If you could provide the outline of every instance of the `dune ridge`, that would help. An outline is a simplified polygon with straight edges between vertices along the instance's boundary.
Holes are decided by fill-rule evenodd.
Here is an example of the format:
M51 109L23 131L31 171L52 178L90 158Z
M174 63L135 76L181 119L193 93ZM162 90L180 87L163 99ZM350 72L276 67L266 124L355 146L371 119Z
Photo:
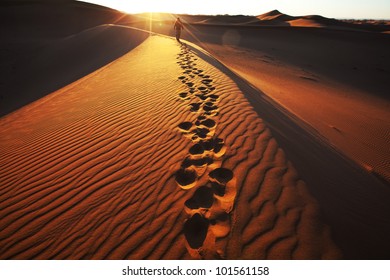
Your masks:
M5 90L2 94L2 103L0 107L0 114L4 115L11 112L20 107L40 98L53 91L81 78L86 75L100 68L123 55L138 45L149 36L149 33L137 31L133 29L114 25L105 24L84 30L78 33L48 43L43 47L35 52L33 56L23 57L20 59L23 63L23 68L12 68L4 74L1 87ZM17 82L18 79L23 79L23 82Z
M2 73L0 83L1 114L0 129L0 258L9 259L240 259L340 258L341 254L334 244L334 240L346 259L389 259L390 231L388 140L387 79L389 55L386 46L389 26L387 21L344 21L315 16L290 17L276 10L258 17L238 16L182 16L185 26L183 37L197 43L180 46L171 39L125 26L126 24L151 31L172 35L173 15L128 15L106 8L73 1L7 1L0 4Z
M330 30L349 31L357 31L381 33L388 33L390 28L389 20L349 20L329 18L319 15L306 15L292 16L276 10L271 11L257 16L237 15L218 15L214 16L200 15L191 15L183 14L179 15L186 25L215 26L224 26L230 28L240 27L255 28L287 28L318 28ZM151 20L163 25L171 25L174 16L170 14L160 14ZM123 22L132 25L149 19L147 14L139 14L123 20ZM157 25L155 29L160 29Z
M384 34L311 28L259 28L208 26L191 26L185 35L187 39L198 44L211 53L231 69L288 110L299 117L301 122L307 122L320 134L328 139L329 144L334 146L358 163L364 169L384 181L389 181L389 155L387 148L389 141L387 134L389 127L388 97L387 90L389 83L386 74L390 71L388 66L390 59L386 47L390 38Z
M315 130L292 113L261 92L246 80L232 72L232 69L221 63L204 51L194 46L192 50L205 60L214 65L219 65L218 69L233 79L258 114L264 121L279 144L284 150L308 185L310 191L320 203L321 211L333 230L332 235L346 258L351 259L388 259L389 241L387 237L390 233L390 229L388 225L390 209L387 202L390 198L388 184L362 169L359 165L346 157Z
M134 86L133 79L126 79L126 75L118 76L118 71L122 71L129 66L119 60L114 71L100 71L56 93L25 108L32 118L24 125L28 128L29 121L42 126L34 133L30 131L33 137L23 138L27 143L23 146L27 151L15 149L24 163L20 168L21 177L12 176L8 184L4 184L2 176L2 186L8 185L5 191L12 194L15 199L8 199L2 194L2 214L5 206L9 218L19 219L16 223L9 224L1 217L7 230L1 229L1 235L12 239L3 250L12 249L13 254L7 254L19 258L70 258L92 258L125 258L109 245L114 239L117 246L126 240L115 235L130 234L123 229L131 225L130 233L139 231L140 225L144 225L149 219L143 219L135 213L149 207L153 209L159 206L158 191L152 187L156 180L162 180L162 188L170 176L160 173L158 177L148 176L148 172L143 173L143 168L159 169L164 162L160 160L176 146L167 147L164 143L164 139L174 137L175 133L165 127L161 131L157 128L162 122L151 112L157 97L151 88L145 87L143 77L150 75L149 69L141 66L145 64L144 57L137 59L137 54L132 54L135 67L144 68L146 72L140 73L136 70L125 73L138 77L139 83ZM32 231L31 236L15 246L18 239L11 233L22 229L27 236ZM162 109L166 111L168 127L176 111L173 105ZM144 195L155 197L148 203L136 203ZM20 250L24 243L36 244L31 250ZM128 205L134 205L132 215L128 218L125 212ZM154 86L164 88L164 78ZM100 246L104 248L96 256L92 253ZM9 147L2 142L2 151L9 151ZM109 86L104 87L107 78L114 83ZM149 130L143 131L138 128L144 125L148 125ZM133 180L142 185L130 187ZM39 250L41 243L45 243L46 250ZM94 248L87 249L91 242L95 243ZM105 88L99 95L94 91ZM85 90L85 86L92 86L92 90ZM30 198L34 203L23 203ZM61 240L54 237L61 233ZM183 251L179 249L175 252L180 255ZM139 150L135 149L136 145L144 148ZM154 97L152 103L147 95ZM12 158L5 154L4 160ZM81 241L74 238L81 235ZM142 242L135 237L134 242ZM133 118L126 117L130 112ZM130 171L126 165L133 166ZM8 118L17 117L16 113ZM90 217L85 221L87 212ZM158 156L152 156L159 150ZM79 93L85 95L81 99ZM21 211L14 207L22 207ZM145 164L149 160L151 165Z
M215 69L214 72L209 72L211 77L218 77L216 84L217 92L225 98L219 99L219 122L215 133L219 138L224 139L227 151L223 157L222 167L232 170L237 183L237 191L233 211L231 215L233 225L230 239L227 243L226 252L233 254L234 258L272 258L276 259L295 258L339 258L340 254L330 240L329 229L321 223L316 203L308 194L305 184L300 180L291 164L286 158L283 151L279 148L266 126L254 111L240 91L228 78ZM309 220L317 232L316 234L309 229L306 224ZM304 244L316 244L309 249ZM260 226L247 226L253 223Z
M0 258L5 259L178 259L203 258L250 259L254 258L303 259L340 258L340 252L331 240L329 228L321 220L317 204L269 131L232 80L212 65L171 39L159 36L152 36L127 54L105 67L39 100L0 119L1 135L0 156L0 216L2 221L0 232Z
M189 155L183 162L176 174L176 183L184 190L196 189L191 198L185 202L185 211L190 215L184 225L184 232L187 243L187 249L194 258L225 258L226 251L220 240L217 244L217 239L226 238L230 231L230 212L232 211L236 193L235 179L232 170L221 167L221 158L226 151L223 139L215 137L215 132L218 122L218 103L219 95L213 93L216 89L210 76L202 69L195 68L197 59L186 46L182 45L182 51L179 55L179 64L184 71L184 76L178 77L181 82L188 86L188 92L184 92L179 95L185 100L198 101L190 104L190 111L197 114L196 119L191 122L184 122L178 125L185 135L195 144L189 149ZM194 85L196 75L202 79L199 86ZM194 93L196 98L191 97Z

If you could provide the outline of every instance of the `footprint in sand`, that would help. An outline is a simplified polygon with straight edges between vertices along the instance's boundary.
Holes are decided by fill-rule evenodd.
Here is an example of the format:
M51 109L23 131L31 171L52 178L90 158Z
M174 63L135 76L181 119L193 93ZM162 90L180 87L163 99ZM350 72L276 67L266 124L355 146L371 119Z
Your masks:
M199 91L204 92L208 92L208 88L207 88L203 86L199 86L198 89Z
M226 152L226 148L223 140L219 138L215 138L215 139L206 140L206 141L202 143L202 144L207 151L213 151L213 158L218 159L222 157Z
M199 138L203 139L207 138L208 134L210 131L209 129L205 128L195 128L195 129L191 131L196 136Z
M214 193L212 189L206 186L200 186L194 193L192 197L188 200L185 202L185 206L189 208L190 209L209 208L213 205L214 199Z
M182 168L187 168L192 167L196 168L197 173L198 175L202 175L206 170L201 170L203 169L209 165L213 163L213 159L211 157L207 156L199 158L193 158L187 157L182 163Z
M209 84L214 80L210 79L203 79L201 82L204 84Z
M223 140L219 138L214 138L216 139L212 139L202 140L198 143L197 144L201 146L204 151L213 151L215 155L221 152L223 147L224 147L224 142ZM198 149L200 149L199 147Z
M194 170L187 168L182 168L177 171L176 173L176 177L175 179L178 185L183 189L189 189L195 186L195 185L197 178L197 174Z
M188 95L188 93L187 92L183 92L178 95L182 98L185 99L186 99Z
M192 103L188 105L191 107L190 110L192 112L196 112L200 109L201 103Z
M210 228L216 238L220 238L225 237L230 233L231 224L230 219L230 215L227 213L223 212L219 214L219 215L212 219L210 219Z
M202 121L201 120L199 125L201 125L205 126L209 128L212 128L216 126L216 122L214 120L210 119L206 119Z
M226 152L226 148L222 139L218 138L214 139L213 140L213 150L216 156L221 156Z
M188 131L190 130L193 125L191 122L183 122L178 125L178 126L181 130Z
M214 111L218 109L218 106L217 106L210 102L206 102L209 104L204 104L203 109L205 112L209 112Z
M199 120L195 121L195 125L198 127L203 126L210 128L213 128L216 124L216 122L215 121L211 119L206 119L208 120L204 119L206 120L204 121Z
M208 98L209 98L207 95L203 94L196 94L197 97L203 101L207 99Z
M189 153L192 155L199 155L203 154L205 150L202 144L197 143L197 144L194 145L190 148Z
M189 245L192 249L197 249L201 247L207 235L209 225L209 221L201 215L198 213L196 213L185 222L184 227L184 234L187 241Z
M209 173L209 177L219 184L224 185L226 185L229 181L233 179L233 173L230 169L222 168L219 168L215 169Z
M225 195L226 190L226 186L224 185L222 185L216 182L212 182L210 183L213 191L216 195L221 197Z

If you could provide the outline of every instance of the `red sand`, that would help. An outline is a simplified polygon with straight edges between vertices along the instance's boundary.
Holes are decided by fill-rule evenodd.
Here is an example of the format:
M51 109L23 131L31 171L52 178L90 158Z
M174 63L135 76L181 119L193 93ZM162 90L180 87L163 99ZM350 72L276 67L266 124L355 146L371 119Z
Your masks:
M103 23L130 22L139 27L147 27L147 22L139 16L122 17L118 12L84 4L68 5L68 17L83 11L83 25L66 27L60 18L52 17L57 36L50 35L50 30L34 29L29 38L6 35L1 48L12 46L22 57L11 56L5 61L14 71L1 86L6 89L0 122L0 259L289 259L388 258L390 229L388 175L388 102L384 94L388 84L385 75L389 70L388 56L382 43L389 40L384 34L330 30L326 28L252 27L274 20L304 25L325 20L318 17L291 18L276 11L256 18L191 18L204 23L186 27L185 35L197 44L181 45L171 38L117 25L99 25ZM58 13L58 6L40 4L31 14ZM155 20L151 26L153 30L169 34L171 25ZM364 44L366 54L363 58L355 42ZM357 74L370 79L354 82ZM16 10L27 7L22 4L8 7ZM37 17L38 26L46 21ZM26 17L26 24L35 22ZM218 21L218 26L207 24Z

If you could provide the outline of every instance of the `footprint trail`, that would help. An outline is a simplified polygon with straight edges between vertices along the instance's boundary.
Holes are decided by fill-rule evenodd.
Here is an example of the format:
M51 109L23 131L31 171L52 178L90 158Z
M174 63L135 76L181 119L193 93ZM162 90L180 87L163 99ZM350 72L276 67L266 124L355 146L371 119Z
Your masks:
M207 259L223 258L226 254L226 238L229 234L231 225L231 218L230 214L233 208L236 192L236 181L232 171L221 167L223 156L226 150L224 140L215 136L215 130L218 124L219 107L217 89L210 75L206 75L204 70L197 68L196 57L184 43L177 57L177 63L183 70L182 75L177 78L187 87L186 91L179 94L180 98L188 102L188 110L192 112L194 116L192 120L182 122L177 126L183 135L191 140L192 144L186 157L183 161L180 168L175 175L177 185L184 190L191 192L192 196L184 203L184 208L188 216L183 229L188 251L194 258Z

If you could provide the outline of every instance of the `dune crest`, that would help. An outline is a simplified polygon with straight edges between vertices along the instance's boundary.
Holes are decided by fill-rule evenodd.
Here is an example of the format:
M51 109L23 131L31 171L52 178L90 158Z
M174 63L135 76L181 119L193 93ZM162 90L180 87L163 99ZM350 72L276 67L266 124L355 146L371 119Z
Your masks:
M272 10L272 11L265 13L261 15L257 16L257 18L263 21L269 21L274 20L285 21L292 20L296 17L294 17L284 14L277 10Z
M230 234L231 214L236 194L236 187L234 175L230 169L221 168L222 158L226 150L223 139L215 137L215 133L218 123L219 110L218 103L219 95L213 93L218 90L214 85L213 80L203 69L195 67L198 59L185 44L181 46L182 51L178 56L180 66L184 71L179 80L188 87L188 91L179 95L185 100L198 101L190 104L190 111L196 114L191 122L183 122L178 126L193 144L176 175L176 181L179 187L185 190L195 190L191 198L185 202L185 211L189 214L184 226L184 232L187 243L187 249L194 258L206 259L225 258L227 248L216 239L226 238ZM197 81L196 76L202 79ZM193 82L199 82L198 86Z
M5 259L186 259L191 258L212 259L216 258L237 259L332 259L341 257L339 251L331 240L329 227L321 221L317 204L265 125L232 80L218 69L172 39L152 35L143 43L109 65L1 119L0 154L0 217L2 221L0 231L0 258Z

